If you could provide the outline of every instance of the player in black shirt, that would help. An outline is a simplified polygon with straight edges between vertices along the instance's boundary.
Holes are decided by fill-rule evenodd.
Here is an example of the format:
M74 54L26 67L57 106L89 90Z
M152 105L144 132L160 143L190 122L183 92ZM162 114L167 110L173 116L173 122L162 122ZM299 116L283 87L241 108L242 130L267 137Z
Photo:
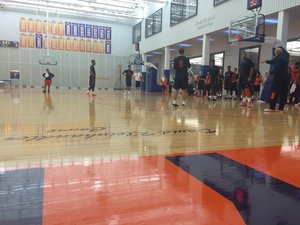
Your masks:
M95 98L96 94L94 94L95 82L96 78L96 74L95 70L94 65L96 65L96 64L95 60L93 60L91 61L92 65L90 67L89 85L88 91L86 93L87 96L91 96L90 95L89 91L92 91L93 92L92 96L94 96Z
M217 92L219 87L220 77L220 72L219 67L215 65L215 59L211 60L211 66L209 67L210 85L210 95L207 100L209 101L211 100L216 101L217 97Z
M234 74L231 70L231 66L228 66L227 69L228 69L225 73L225 82L224 82L225 84L224 89L226 90L226 94L225 99L230 99L232 98L231 93L231 85L232 77Z
M243 98L241 103L240 106L246 106L250 108L251 106L251 90L250 92L252 78L253 74L254 64L251 60L252 59L247 58L246 52L243 52L239 70L239 87L241 90Z
M175 91L173 101L173 105L174 107L178 107L177 100L177 98L179 90L180 88L182 91L182 107L186 107L185 99L187 94L186 91L188 87L188 68L192 67L191 66L189 59L185 56L184 55L184 49L180 47L179 52L180 56L179 56L174 59L175 79L174 87Z
M125 77L126 87L124 95L128 94L129 96L130 94L130 90L132 85L132 81L133 71L131 69L131 65L128 65L128 69L126 70L122 73L126 78Z

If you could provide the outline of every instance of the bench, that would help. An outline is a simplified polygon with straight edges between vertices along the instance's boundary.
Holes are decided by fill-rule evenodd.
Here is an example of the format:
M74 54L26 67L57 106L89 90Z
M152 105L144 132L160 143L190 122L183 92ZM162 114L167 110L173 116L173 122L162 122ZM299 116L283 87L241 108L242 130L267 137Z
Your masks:
M10 84L10 88L11 86L12 80L0 80L0 85L2 82L5 86L5 82L9 83Z

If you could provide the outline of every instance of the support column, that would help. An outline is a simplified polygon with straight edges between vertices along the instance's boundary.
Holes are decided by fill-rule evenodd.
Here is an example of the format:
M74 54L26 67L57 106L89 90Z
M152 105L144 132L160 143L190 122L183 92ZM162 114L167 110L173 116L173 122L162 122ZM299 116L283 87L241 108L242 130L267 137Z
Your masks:
M286 48L287 42L288 33L289 21L289 13L286 11L282 11L278 12L278 20L277 31L276 38L280 40L283 46L282 47Z
M147 78L146 68L147 69L146 67L148 66L144 65L142 67L142 73L141 71L144 80L145 81L141 83L141 90L144 91L146 90ZM144 53L143 52L142 57L143 62L147 62L147 54Z
M209 68L210 62L210 35L206 34L204 36L203 34L203 39L202 56L202 65L201 70L204 76L205 74L205 77L207 73Z
M166 48L165 46L165 51L164 66L164 73L167 77L169 82L170 80L170 48L168 45Z

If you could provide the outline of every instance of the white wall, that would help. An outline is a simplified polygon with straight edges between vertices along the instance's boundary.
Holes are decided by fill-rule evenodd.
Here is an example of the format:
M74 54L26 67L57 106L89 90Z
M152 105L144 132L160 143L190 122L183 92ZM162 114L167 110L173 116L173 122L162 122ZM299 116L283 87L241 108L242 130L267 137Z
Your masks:
M170 27L170 3L163 6L163 19L162 32L154 35L146 39L144 37L144 33L145 21L142 22L142 40L140 43L141 52L144 53L159 49L169 45L179 43L189 39L201 36L208 33L226 28L230 25L230 20L235 19L250 12L246 9L246 0L229 0L213 8L213 1L203 0L198 0L198 15L187 20L175 26ZM261 13L266 15L300 5L300 0L264 0ZM146 18L158 9L153 7L153 11L147 10Z
M85 89L88 85L89 68L91 64L92 59L96 59L96 73L98 79L96 83L96 88L106 88L113 89L119 77L120 71L117 64L122 64L122 68L127 68L129 57L134 51L132 45L132 26L105 23L93 21L85 21L67 18L59 17L57 21L68 22L88 23L95 25L108 26L112 28L112 45L111 54L80 53L63 51L50 50L50 54L57 56L58 66L45 66L39 64L40 55L46 55L48 50L20 48L16 49L0 47L0 79L8 79L10 69L19 69L21 76L20 80L13 81L13 85L24 86L36 86L40 87L44 84L41 75L48 67L56 76L53 80L53 86L62 87L70 87L75 88L80 87ZM21 17L30 18L36 18L45 19L45 16L20 13L14 12L0 11L0 40L19 41L19 20ZM49 16L49 20L57 20L54 16Z

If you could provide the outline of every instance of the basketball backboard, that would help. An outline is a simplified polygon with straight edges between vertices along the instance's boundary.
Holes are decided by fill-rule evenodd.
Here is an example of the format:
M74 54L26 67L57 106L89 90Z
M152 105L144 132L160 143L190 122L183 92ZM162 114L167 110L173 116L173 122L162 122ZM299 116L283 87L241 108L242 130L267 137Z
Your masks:
M57 60L55 55L50 55L46 54L48 55L40 55L39 64L44 65L57 65Z
M228 30L228 38L227 40L229 44L230 44L242 41L259 42L264 42L265 32L265 17L257 11L256 12L252 12L249 14L230 21L230 24Z

